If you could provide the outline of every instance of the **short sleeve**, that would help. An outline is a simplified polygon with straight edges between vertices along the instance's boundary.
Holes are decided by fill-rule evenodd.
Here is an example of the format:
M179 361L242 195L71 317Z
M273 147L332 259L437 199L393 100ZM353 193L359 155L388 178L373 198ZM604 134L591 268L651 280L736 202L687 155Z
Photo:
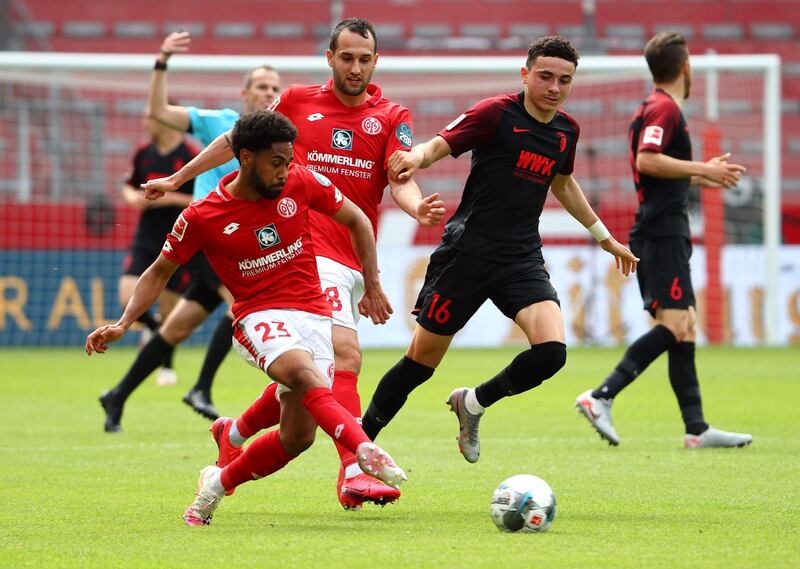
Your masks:
M661 153L668 147L680 123L680 110L677 105L666 100L660 100L647 106L642 117L642 123L638 143L638 152L647 151Z
M496 98L481 100L464 113L459 116L437 134L446 140L452 151L452 156L457 157L465 152L482 146L492 142L502 112L502 103Z
M196 213L194 206L190 206L181 213L176 219L172 229L168 235L161 252L168 260L180 264L184 264L188 262L201 247L201 238L203 231L200 225L200 218Z
M572 117L567 115L568 118L573 128L574 133L571 137L566 134L568 149L567 148L568 154L559 171L559 174L564 175L569 175L573 173L578 140L580 133L580 127L577 122Z
M138 148L132 160L131 170L126 177L125 184L138 190L140 184L147 182L146 174L143 170L142 165L142 156L144 148L143 146Z
M199 109L195 107L187 107L190 119L191 134L205 145L211 144L221 133L228 131L239 117L239 113L231 109L213 110L203 109Z
M388 160L395 151L399 150L406 151L410 150L413 145L413 124L410 111L403 106L394 119L391 125L392 131L388 137L384 151L384 169L388 168Z
M281 93L273 101L268 108L271 111L276 111L287 116L289 116L291 112L293 90L291 86Z
M311 170L302 169L304 176L305 174L309 198L309 207L314 210L327 215L332 216L336 214L342 206L344 202L344 198L341 192L328 178L321 174Z

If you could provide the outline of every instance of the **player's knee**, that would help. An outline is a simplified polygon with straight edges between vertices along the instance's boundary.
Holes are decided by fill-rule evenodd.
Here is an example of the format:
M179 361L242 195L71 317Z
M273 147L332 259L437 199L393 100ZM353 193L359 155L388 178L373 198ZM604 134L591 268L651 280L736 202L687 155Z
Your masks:
M297 456L312 446L315 440L316 428L316 424L312 428L300 430L294 430L289 433L281 433L281 444L286 452L291 456Z
M335 366L337 370L347 371L351 371L359 375L362 363L362 353L357 343L354 345L349 342L343 345L338 345L334 342L334 348Z
M159 334L163 337L166 342L172 346L176 346L190 337L193 331L193 327L177 319L169 320L159 328Z
M323 376L314 368L310 366L299 366L288 373L284 380L285 384L293 391L299 394L304 394L313 388L320 387L329 387Z
M552 341L534 345L528 350L517 355L507 369L507 385L503 386L507 394L512 395L527 391L537 386L557 373L565 365L567 356L566 347L563 343Z

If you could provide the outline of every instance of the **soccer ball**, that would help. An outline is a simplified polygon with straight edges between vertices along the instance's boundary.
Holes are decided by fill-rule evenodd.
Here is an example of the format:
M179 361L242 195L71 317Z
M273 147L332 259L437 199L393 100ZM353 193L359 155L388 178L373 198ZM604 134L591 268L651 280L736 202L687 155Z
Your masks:
M511 532L546 532L555 518L557 509L555 496L548 483L536 476L525 474L519 474L504 480L497 488L492 496L490 512L494 522L500 530Z

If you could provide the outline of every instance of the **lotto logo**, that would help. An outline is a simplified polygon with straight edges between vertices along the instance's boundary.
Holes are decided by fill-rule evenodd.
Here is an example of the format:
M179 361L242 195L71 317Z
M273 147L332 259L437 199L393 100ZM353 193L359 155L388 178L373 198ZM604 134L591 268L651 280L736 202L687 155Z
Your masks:
M320 113L313 113L308 116L306 120L310 122L314 122L323 119L324 117L325 116Z
M240 226L239 224L234 222L229 224L224 228L223 233L227 235L229 235L236 231Z
M173 248L170 242L168 241L166 241L163 246L162 249L163 251L168 252L172 252Z

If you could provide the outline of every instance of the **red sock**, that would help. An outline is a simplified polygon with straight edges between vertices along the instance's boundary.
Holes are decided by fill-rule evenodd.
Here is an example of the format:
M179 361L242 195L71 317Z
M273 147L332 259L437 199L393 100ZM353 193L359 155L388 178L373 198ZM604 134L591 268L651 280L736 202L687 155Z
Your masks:
M354 416L360 425L361 415L361 405L360 398L357 388L357 382L358 378L355 372L344 370L336 370L334 374L334 380L332 389L335 399L349 412ZM345 467L353 463L357 460L354 454L338 442L334 441L341 463Z
M303 398L303 404L318 424L334 441L339 443L354 454L359 444L370 440L353 416L340 404L336 401L331 390L326 387L317 387L309 390Z
M275 396L278 385L272 381L265 389L261 396L248 407L236 421L236 427L239 433L245 438L249 438L261 430L277 425L280 420L280 403Z
M221 474L221 483L226 490L230 490L247 481L265 477L285 466L293 457L287 454L280 441L280 430L273 430L259 437L247 446L243 454L224 468Z

